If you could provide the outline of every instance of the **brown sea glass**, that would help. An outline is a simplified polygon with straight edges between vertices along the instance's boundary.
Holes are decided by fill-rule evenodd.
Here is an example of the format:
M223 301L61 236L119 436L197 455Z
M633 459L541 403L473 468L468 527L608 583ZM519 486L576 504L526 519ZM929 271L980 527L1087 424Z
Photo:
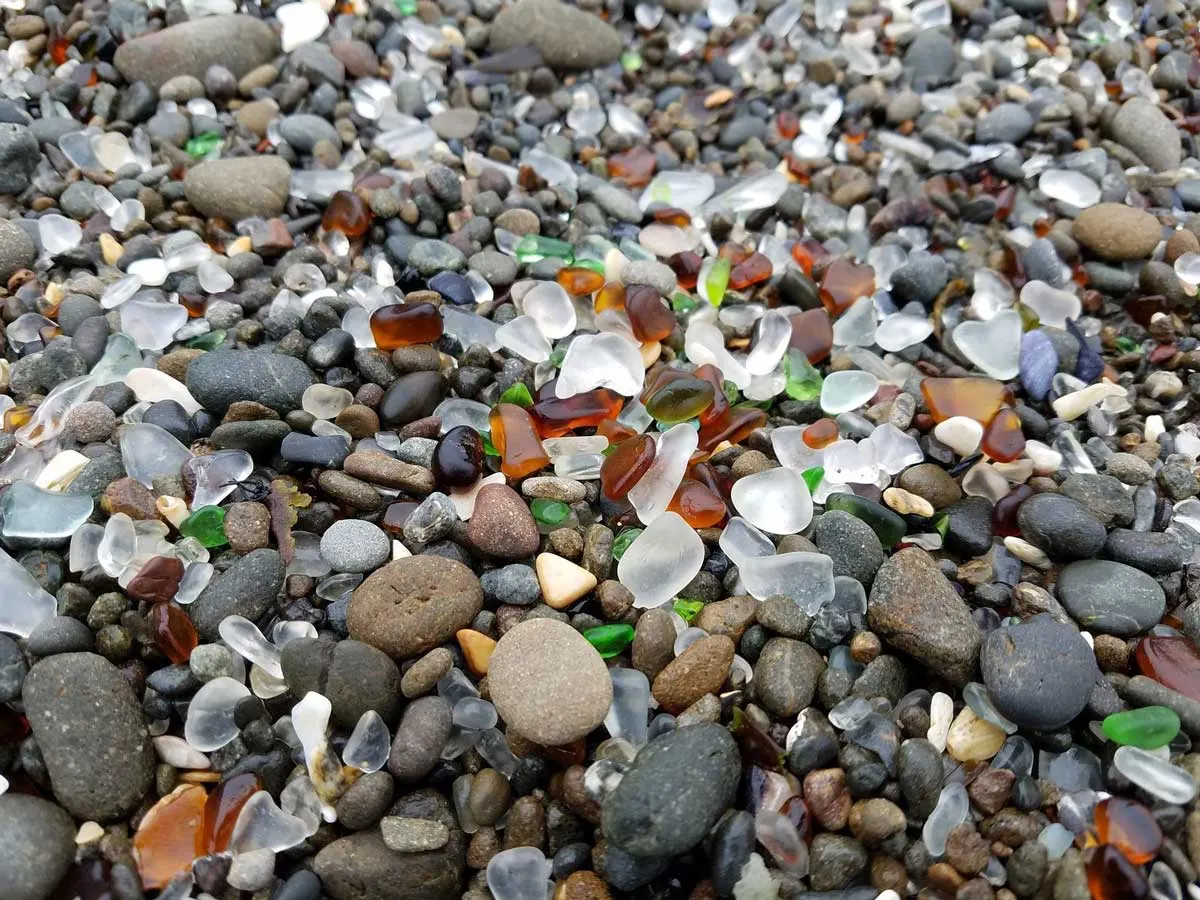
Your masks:
M570 294L577 295L592 294L604 286L604 276L600 273L588 268L575 266L568 266L560 269L555 276L556 282Z
M792 327L792 335L789 346L803 352L810 363L815 365L826 359L831 352L833 341L832 322L829 314L824 308L817 308L790 315Z
M962 378L924 378L921 383L921 392L936 423L955 416L966 416L984 424L990 422L1007 398L1007 389L1000 381L982 377L966 377Z
M1163 833L1156 819L1147 807L1131 799L1115 796L1101 801L1095 808L1094 815L1097 836L1101 844L1108 844L1117 847L1129 861L1135 864L1145 864L1154 859L1163 843Z
M726 517L727 510L723 499L707 486L698 481L686 478L680 484L668 506L668 510L678 513L692 528L704 528L716 526Z
M413 501L397 501L388 505L380 524L383 529L393 535L401 534L406 521L419 504Z
M502 403L493 408L489 416L492 444L501 455L501 471L510 478L522 478L550 465L550 460L543 447L533 419L527 410L515 404Z
M840 436L839 427L833 419L823 418L807 426L802 433L802 439L806 446L812 449L821 449L837 440Z
M184 565L181 559L172 557L156 556L146 562L127 586L126 593L135 600L154 603L173 600L184 574Z
M696 377L706 380L714 386L713 402L699 414L699 418L702 426L710 424L724 418L731 407L728 397L725 392L723 374L717 366L707 363L698 367L694 373Z
M203 822L207 794L199 785L183 784L159 800L144 816L133 839L133 852L144 888L148 890L160 890L176 875L188 871L196 855L197 841Z
M670 424L681 422L697 417L713 403L715 392L713 385L704 379L686 375L661 386L644 402L648 413L659 421Z
M1135 651L1135 659L1138 670L1144 675L1200 703L1200 653L1187 638L1163 635L1149 635L1139 642Z
M699 274L703 265L703 258L697 253L690 251L684 251L667 258L667 263L676 275L678 287L686 291L694 290L698 282Z
M644 187L654 175L657 163L657 155L645 145L636 145L627 150L616 153L609 157L607 165L610 178L620 178L630 187Z
M604 460L601 466L600 478L602 491L605 497L613 501L622 500L650 467L654 459L656 447L654 440L648 435L638 434L616 445L615 449Z
M748 288L766 281L770 278L773 272L773 266L769 258L759 252L754 252L744 260L733 267L731 271L728 287L734 290L744 291Z
M622 397L611 390L599 388L577 394L567 399L549 398L537 401L530 411L543 438L563 436L575 428L594 427L607 419L614 418L620 413L623 403Z
M722 443L727 441L733 444L741 443L754 430L766 424L767 416L765 411L752 407L738 407L731 409L725 418L707 425L702 423L699 435L699 449L706 454L712 452Z
M205 804L202 829L197 837L196 856L201 856L224 852L228 849L238 817L244 805L260 788L259 778L253 773L239 773L218 784L210 793Z
M854 263L845 259L836 259L829 264L821 281L820 299L831 316L836 317L842 314L858 299L873 294L875 289L875 273L870 265Z
M1013 409L1005 407L999 410L986 426L981 444L982 450L991 458L1000 462L1010 462L1020 457L1024 451L1026 442L1020 418Z
M645 285L631 285L626 288L625 308L629 318L634 335L641 341L661 341L670 335L676 324L674 315L655 289Z
M431 303L418 302L409 304L393 304L381 307L373 312L370 318L370 328L378 349L388 351L411 345L433 343L443 335L443 322L439 309Z
M359 195L351 191L338 191L331 197L322 219L322 227L327 231L340 230L347 238L354 239L364 236L371 223L371 210Z
M1017 519L1017 515L1020 505L1033 494L1032 488L1025 484L1015 486L993 506L992 515L993 532L998 536L1004 537L1011 536L1019 537L1021 533Z
M815 269L826 264L832 256L821 243L811 238L803 238L792 246L791 253L794 260L808 276L812 276Z
M1135 866L1115 846L1105 845L1094 849L1086 867L1087 884L1092 900L1147 900L1150 896L1149 885L1143 873Z
M593 307L596 313L600 313L610 309L625 309L626 293L624 285L618 282L607 282L599 289L594 298Z
M149 623L155 644L172 663L183 664L188 662L191 652L198 644L197 632L189 617L179 605L173 602L155 603L149 613Z

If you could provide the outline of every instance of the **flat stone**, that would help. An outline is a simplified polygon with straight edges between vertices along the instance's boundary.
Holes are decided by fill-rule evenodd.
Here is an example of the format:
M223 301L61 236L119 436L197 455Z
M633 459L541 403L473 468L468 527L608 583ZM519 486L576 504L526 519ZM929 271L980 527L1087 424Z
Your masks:
M736 744L726 728L713 722L679 728L657 737L641 750L615 790L605 800L602 807L602 826L605 837L612 844L638 857L665 858L686 852L700 842L733 801L741 773L741 759Z
M152 782L155 756L143 719L141 705L119 670L104 658L90 653L67 653L44 659L31 668L24 682L23 697L26 712L58 802L78 819L93 819L103 823L118 820L132 813L142 802Z
M216 350L198 357L188 367L186 385L192 396L208 410L222 416L235 401L254 400L284 414L300 408L303 391L316 381L314 374L302 361L290 356L262 351ZM271 423L272 429L278 429L279 423ZM260 426L268 423L254 423Z
M613 27L597 17L574 7L552 0L520 0L506 7L496 17L490 30L490 47L492 51L504 51L520 45L532 45L537 48L546 64L556 69L583 70L604 66L617 60L623 48L622 38Z
M868 625L886 642L900 649L948 680L960 685L969 679L976 666L980 641L980 632L966 605L929 555L919 548L905 548L894 555L879 569L870 594L867 615Z
M280 653L284 679L295 696L302 697L312 690L329 698L333 720L345 728L352 729L367 710L376 711L389 726L395 722L400 710L400 672L391 658L377 648L353 639L334 642L313 638L299 638L288 643Z
M468 627L483 606L483 592L478 578L468 567L457 561L437 556L422 555L393 561L370 575L355 591L350 601L347 620L350 635L385 652L394 659L403 659L419 655L451 639L458 630Z
M125 42L117 48L113 63L128 82L144 81L157 91L173 77L186 74L202 80L211 66L221 65L239 79L256 67L271 61L279 51L279 42L274 32L264 20L247 15L220 15L193 19Z
M380 821L381 835L386 846L397 853L410 853L436 850L444 846L448 842L450 833L448 828L440 822L430 820L387 816Z
M707 694L718 692L728 676L736 649L732 640L724 635L713 635L696 641L671 661L666 666L654 679L652 689L653 696L665 710L677 715Z
M1073 720L1086 706L1099 674L1092 651L1074 629L1056 621L1047 614L1040 614L1022 623L997 629L989 633L983 643L980 660L983 677L989 696L1000 712L1021 727L1049 731L1061 728Z
M219 624L230 615L240 615L255 622L271 607L283 585L284 565L278 552L274 549L264 548L255 550L239 559L225 572L215 575L210 583L187 609L200 637L206 641L216 641L219 637Z
M1105 560L1083 560L1064 567L1060 573L1057 588L1058 598L1069 613L1083 628L1121 637L1131 637L1147 630L1159 622L1165 610L1165 596L1162 588L1150 575L1124 564Z
M768 640L755 664L753 684L755 695L764 708L780 719L789 719L811 704L820 674L825 668L825 663L820 654L810 646L800 641L782 637L776 637Z
M1088 509L1073 499L1052 493L1036 494L1021 504L1018 513L1018 523L1022 537L1049 554L1052 558L1067 559L1085 559L1095 556L1104 544L1106 537L1105 528Z
M1162 171L1178 168L1182 159L1181 137L1176 126L1157 105L1146 98L1138 96L1127 100L1113 117L1109 125L1110 132L1116 141L1134 153L1153 170Z
M500 716L508 726L533 742L549 746L565 744L585 736L602 723L612 701L612 688L606 665L595 648L574 629L564 623L549 618L534 618L517 624L500 638L489 662L488 681L491 698Z
M7 793L0 797L0 895L7 900L50 900L56 887L73 861L75 849L75 825L69 814L51 802L23 794Z
M272 156L256 156L221 159L204 162L189 169L184 178L184 190L188 200L203 216L223 218L231 224L247 218L258 217L268 218L280 215L284 209L290 188L291 168L283 158Z

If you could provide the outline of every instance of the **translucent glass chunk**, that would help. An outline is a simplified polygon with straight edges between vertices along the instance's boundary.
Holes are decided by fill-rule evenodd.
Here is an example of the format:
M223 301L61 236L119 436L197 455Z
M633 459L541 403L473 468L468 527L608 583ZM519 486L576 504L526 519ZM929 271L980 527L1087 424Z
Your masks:
M1113 763L1119 772L1142 789L1167 803L1179 805L1188 804L1197 794L1197 784L1188 772L1153 753L1133 746L1121 746L1114 755Z
M190 458L183 464L195 477L195 487L191 505L193 509L219 504L234 491L239 483L249 477L254 468L254 462L250 454L242 450L219 450L207 455Z
M278 679L283 677L279 653L279 648L267 641L254 623L239 615L231 615L222 620L218 627L221 638L237 653L250 662L260 667L269 674Z
M604 723L611 737L626 740L638 747L646 743L648 736L650 685L646 675L635 669L621 667L609 669L609 673L613 688L613 700Z
M192 458L191 451L160 426L147 423L137 423L124 426L121 431L120 446L123 464L128 475L148 488L152 487L154 478L160 476L178 476L183 463Z
M869 401L878 391L879 381L875 376L867 372L851 370L830 373L823 381L820 399L821 409L830 416L857 409Z
M239 855L263 849L279 852L300 845L309 835L308 827L302 819L284 812L267 791L259 791L250 797L242 808L232 834L230 849Z
M654 608L668 602L694 578L704 561L704 547L699 535L675 512L665 512L648 525L628 547L618 563L618 578L634 595L636 608Z
M540 849L530 847L519 847L497 853L488 863L486 871L487 884L494 900L540 900L549 895L552 866Z
M644 367L638 347L616 334L604 333L592 335L579 335L568 346L555 388L555 395L562 400L586 391L603 387L627 397L636 396L643 389Z
M344 748L342 754L344 763L368 773L378 771L386 764L390 750L391 738L387 725L379 714L373 710L368 710L362 714Z
M0 592L0 631L25 638L39 625L56 614L57 604L54 596L43 589L30 572L0 548L0 581L4 588Z
M94 504L91 496L86 494L70 494L47 491L27 482L19 482L10 486L0 499L0 514L3 518L0 533L6 539L20 538L53 541L65 541L91 516Z
M739 514L756 527L771 534L795 534L809 525L813 515L813 502L806 483L800 472L794 468L780 467L751 474L738 479L733 485L731 499Z
M689 423L681 423L671 427L659 437L654 460L650 467L629 492L628 498L643 523L649 525L664 514L682 480L691 457L698 445L698 433Z
M942 788L936 807L925 822L922 831L922 837L930 854L935 857L941 857L945 852L948 835L953 828L965 821L969 813L969 800L966 788L961 782L955 781L947 784Z
M241 732L233 717L238 702L250 695L250 691L240 682L228 677L221 676L204 684L189 703L185 727L185 740L195 749L201 752L209 752L222 748Z
M823 554L803 551L794 551L769 557L758 557L748 560L739 567L739 573L748 593L757 599L764 600L775 595L788 596L810 615L815 615L820 608L834 599L835 585L831 558Z

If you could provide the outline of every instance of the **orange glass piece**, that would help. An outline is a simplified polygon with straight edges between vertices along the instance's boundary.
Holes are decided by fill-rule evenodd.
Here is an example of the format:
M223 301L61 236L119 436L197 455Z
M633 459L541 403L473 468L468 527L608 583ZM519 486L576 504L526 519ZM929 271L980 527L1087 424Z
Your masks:
M1144 875L1115 846L1106 845L1095 848L1086 866L1086 876L1091 900L1145 900L1150 897L1149 885Z
M696 377L709 381L714 387L714 395L712 404L698 416L702 426L724 419L731 407L729 400L724 388L724 379L723 374L719 368L712 364L705 364L698 367L694 373Z
M657 155L645 145L635 145L629 149L614 154L608 158L608 171L610 178L620 178L630 187L644 187L651 179L656 171Z
M11 407L4 412L4 430L10 433L14 432L29 422L32 418L35 411L35 407L24 405Z
M127 594L134 599L152 603L169 601L173 599L184 574L184 566L182 560L173 557L155 556L143 566L129 583L126 589Z
M1140 641L1135 650L1135 660L1138 670L1144 675L1200 703L1200 654L1187 638L1162 635L1149 635Z
M438 308L431 303L419 302L410 304L393 304L381 307L374 311L370 318L370 327L378 349L388 351L411 345L433 343L443 335L443 321Z
M981 444L982 450L993 459L1003 463L1015 460L1023 453L1026 443L1019 416L1012 408L1004 407L986 425Z
M812 449L820 449L839 439L839 427L834 420L827 418L822 418L806 427L802 435L803 442Z
M766 424L767 418L766 411L753 407L738 407L730 410L726 419L707 425L702 423L699 434L699 449L705 453L710 453L725 440L735 445L748 437L750 433Z
M757 284L767 281L773 273L773 264L763 253L753 252L745 260L736 264L731 271L728 287L735 290L743 290Z
M607 282L596 293L593 304L595 312L599 313L609 309L624 309L626 300L626 293L624 285L618 282Z
M790 140L795 138L799 133L800 126L799 117L793 110L784 110L779 112L776 118L776 127L781 137Z
M1145 864L1154 859L1163 843L1163 836L1160 826L1148 808L1130 799L1114 796L1100 802L1095 808L1094 815L1097 836L1101 844L1108 844L1117 847L1129 861L1135 864Z
M189 870L196 856L197 836L201 830L207 796L203 787L185 783L157 802L144 816L133 839L133 853L145 890L163 889L174 876Z
M413 501L396 501L388 506L380 523L381 527L386 531L394 535L398 535L402 533L404 525L409 517L419 504Z
M616 417L622 409L623 398L611 390L599 388L578 394L568 399L548 398L537 401L530 410L539 432L543 438L560 437L577 428L598 426L603 421Z
M619 443L638 434L634 430L620 423L615 419L609 419L600 423L596 430L596 434L605 437L609 440L610 445Z
M789 346L803 352L810 363L815 365L829 357L833 345L832 322L829 313L823 308L817 308L790 315L792 327L792 335Z
M929 378L922 379L921 392L936 423L955 416L966 416L984 424L990 422L1007 398L1007 390L1001 382L981 377L947 378Z
M717 526L725 517L727 510L723 499L707 486L698 481L684 478L668 506L668 510L678 513L692 528L703 528Z
M732 480L727 476L722 474L708 462L700 462L691 466L688 476L706 486L715 494L727 500L732 486Z
M691 224L692 218L690 214L685 210L675 207L662 207L654 210L653 215L654 221L663 224L685 227Z
M347 238L354 239L364 236L371 223L372 213L364 200L357 194L352 191L338 191L331 198L322 219L322 227L327 231L341 231Z
M572 295L592 294L604 286L604 276L589 268L573 266L568 266L559 270L555 276L557 283Z
M258 776L252 773L242 773L233 776L217 785L209 795L205 804L202 829L197 836L196 857L224 852L228 849L237 819L244 805L260 788Z
M550 460L544 449L532 416L523 408L515 404L502 403L493 408L489 416L492 443L501 455L501 470L507 477L522 478L550 465Z
M875 289L875 274L871 266L865 264L859 265L845 259L835 259L826 269L820 286L820 299L831 316L839 316L849 308L857 299L873 294Z
M186 309L190 318L197 318L201 317L205 314L209 299L207 295L191 294L180 294L179 299L180 305Z
M602 491L605 497L613 501L623 500L654 462L656 448L655 442L649 435L638 434L617 444L615 450L605 458L601 466L600 477Z
M690 251L683 251L667 258L667 263L675 273L678 286L682 289L688 291L695 289L703 263L703 258L697 253Z
M814 268L828 260L831 255L819 242L811 238L803 238L792 246L791 253L794 260L808 276L812 276Z
M151 630L156 646L175 664L183 664L188 662L191 652L198 644L197 632L189 617L179 605L173 602L155 603L148 616Z
M625 307L635 336L640 341L661 341L670 335L676 324L675 316L654 288L644 285L632 285L627 287Z

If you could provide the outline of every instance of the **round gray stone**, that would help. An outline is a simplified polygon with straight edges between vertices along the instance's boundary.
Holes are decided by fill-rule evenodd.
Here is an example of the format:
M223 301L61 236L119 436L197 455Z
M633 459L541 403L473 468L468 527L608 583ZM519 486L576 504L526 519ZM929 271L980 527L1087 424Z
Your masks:
M989 633L983 644L980 658L983 677L989 696L1000 712L1019 726L1040 730L1057 730L1072 721L1086 706L1099 674L1091 648L1074 629L1053 619L1049 614L1040 614L1025 622L998 629Z
M321 555L337 572L354 573L363 573L371 571L387 562L391 555L391 541L383 530L373 523L355 519L343 519L332 524L322 536L320 544Z
M70 815L54 804L36 797L12 793L0 796L0 896L8 900L49 900L74 858L75 845L74 841L75 827Z
M25 679L23 697L26 713L50 776L52 789L60 804L78 818L109 822L128 816L140 805L152 782L155 757L139 703L127 681L111 663L92 653L67 653L45 659L33 666Z
M129 40L119 46L113 59L114 64L128 82L142 81L157 89L181 74L203 79L210 66L222 65L239 79L258 66L270 62L278 52L279 42L274 32L264 20L247 15L220 15L194 19Z
M274 602L283 584L284 566L279 553L275 549L264 548L252 551L239 559L223 573L217 575L187 609L201 638L206 641L216 641L219 637L219 624L230 615L239 615L256 622Z
M18 224L4 218L0 223L0 281L5 282L17 271L32 266L36 256L36 248L32 239Z
M30 181L41 155L37 140L29 129L22 125L6 122L0 124L0 194L19 194L29 187Z
M216 350L198 357L187 367L186 384L193 397L207 409L219 415L223 414L234 401L255 400L283 414L300 408L303 391L316 381L314 374L302 361L287 355L260 351Z
M1083 560L1064 567L1060 573L1057 588L1058 598L1069 613L1083 628L1121 637L1131 637L1149 629L1159 622L1165 610L1165 597L1162 587L1149 575L1130 566L1108 560Z
M1018 524L1024 538L1045 551L1052 557L1064 559L1085 559L1095 556L1104 544L1106 537L1105 528L1087 508L1071 498L1051 493L1035 494L1020 505L1018 513Z
M1180 134L1174 123L1159 109L1158 105L1143 97L1134 97L1124 103L1110 122L1110 131L1116 141L1134 153L1149 166L1158 172L1178 168L1182 158L1182 148Z
M389 772L401 783L410 784L419 782L437 763L452 729L451 709L441 696L432 695L419 698L409 705L402 716L391 747L387 767Z
M714 722L680 728L662 735L644 747L616 788L605 800L602 807L602 826L605 837L612 844L637 857L661 858L675 856L689 850L702 840L733 801L741 772L741 760L737 746L727 729Z

